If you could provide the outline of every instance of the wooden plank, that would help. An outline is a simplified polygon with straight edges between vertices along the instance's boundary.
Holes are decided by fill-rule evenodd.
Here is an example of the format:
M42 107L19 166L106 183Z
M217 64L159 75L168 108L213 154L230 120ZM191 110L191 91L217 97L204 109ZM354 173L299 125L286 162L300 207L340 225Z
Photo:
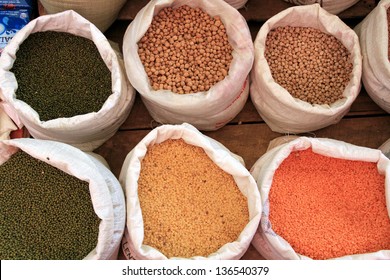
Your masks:
M142 101L139 94L137 93L136 101L128 117L121 127L120 130L147 129L153 127L157 125L150 115ZM368 95L364 89L363 89L355 101L352 105L350 110L344 118L356 117L359 116L382 115L387 115L387 113L381 109L378 105L376 105ZM254 106L249 97L242 111L229 123L232 124L259 123L263 121Z
M293 6L293 4L288 3L282 0L249 0L244 8L239 10L246 20L250 20L263 22L267 20L271 17L285 9ZM361 0L353 6L339 14L340 18L348 19L355 18L361 18L366 16L375 6L375 0ZM147 0L129 0L122 9L118 17L119 20L133 20L137 14L149 1Z
M244 159L247 168L250 169L258 158L262 156L266 151L270 141L278 137L284 135L273 131L264 123L259 123L255 124L228 125L216 131L203 133L220 142L227 147L230 151L239 155ZM299 134L305 136L330 138L343 141L357 145L373 148L377 148L390 138L390 115L384 116L343 119L339 123L319 130L309 134ZM113 173L118 177L123 162L126 156L141 140L152 128L139 130L119 131L109 140L95 151L104 157L110 166Z

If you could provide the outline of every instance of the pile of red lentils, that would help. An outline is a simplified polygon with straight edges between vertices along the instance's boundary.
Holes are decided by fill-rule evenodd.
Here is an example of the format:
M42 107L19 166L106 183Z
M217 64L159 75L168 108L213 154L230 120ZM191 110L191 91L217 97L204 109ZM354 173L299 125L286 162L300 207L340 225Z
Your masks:
M174 9L170 7L164 8L154 17L150 26L146 33L138 43L138 53L149 79L151 85L154 90L168 90L180 94L185 94L206 91L211 87L226 77L233 57L232 54L233 49L228 41L228 37L224 25L219 17L212 17L199 8L192 8L186 5Z
M236 240L249 221L249 215L247 201L240 191L232 176L221 169L209 158L202 148L187 144L181 140L169 140L150 146L141 163L141 169L138 184L138 192L144 225L144 244L154 247L168 257L181 257L188 258L196 256L207 256L215 252L225 244Z
M379 174L376 163L341 159L324 156L315 153L310 149L293 152L284 160L275 173L269 195L270 211L270 220L274 231L288 242L297 253L316 259L324 259L335 258L347 255L370 253L390 249L390 221L386 207L384 175Z
M266 39L265 57L270 68L273 79L289 92L294 97L312 104L317 104L321 105L326 104L330 105L343 97L343 92L350 79L353 67L351 56L349 52L342 43L333 36L311 27L296 27L287 26L275 28L269 32Z

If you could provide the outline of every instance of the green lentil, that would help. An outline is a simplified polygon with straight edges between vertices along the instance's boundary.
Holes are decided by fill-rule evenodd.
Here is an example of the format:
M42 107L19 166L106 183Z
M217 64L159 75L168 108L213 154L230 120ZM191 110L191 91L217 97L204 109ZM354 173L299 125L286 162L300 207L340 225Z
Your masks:
M82 259L96 247L98 236L100 220L94 212L89 191L89 184L19 150L8 160L0 166L0 259L64 259Z
M45 31L30 34L22 44L16 54L16 59L11 70L15 75L18 85L16 93L16 98L23 101L32 107L39 115L41 122L62 117L66 118L99 111L108 97L111 93L111 72L105 64L94 42L86 38L63 32Z

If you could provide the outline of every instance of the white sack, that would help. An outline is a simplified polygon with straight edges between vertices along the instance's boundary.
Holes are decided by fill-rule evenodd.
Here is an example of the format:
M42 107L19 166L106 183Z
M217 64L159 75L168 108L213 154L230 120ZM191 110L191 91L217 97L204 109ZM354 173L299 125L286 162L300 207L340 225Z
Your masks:
M97 155L90 155L79 150L69 145L52 141L24 138L18 139L0 141L0 165L9 159L19 148L31 156L49 164L75 177L88 182L92 201L95 212L101 220L99 228L98 242L96 246L84 259L117 259L120 244L124 230L125 224L125 203L123 191L117 179L105 165L106 164L102 158Z
M385 155L386 156L390 159L390 140L389 138L386 142L381 145L378 149L382 151Z
M204 0L191 1L187 0L152 0L139 12L126 31L123 42L123 52L127 75L131 83L140 94L143 101L152 117L158 122L165 124L179 124L187 122L202 130L215 130L226 124L240 112L245 104L248 94L248 86L246 82L248 75L253 63L253 45L249 29L246 21L237 10L221 0L210 1ZM183 5L187 5L194 8L198 7L212 16L219 16L226 28L230 44L233 48L233 59L228 74L225 79L212 86L208 91L190 94L177 94L167 90L153 91L143 65L138 54L138 42L148 30L154 16L162 9L166 7L176 8Z
M116 19L123 5L128 1L124 0L95 0L91 1L83 0L40 0L41 3L45 10L48 14L52 14L65 11L66 10L73 10L81 15L94 24L103 32L107 30Z
M308 5L316 3L320 4L322 8L323 8L327 11L333 14L337 14L343 11L360 1L358 0L283 0L297 5Z
M364 147L357 146L340 141L322 138L313 138L301 137L271 149L258 159L251 169L251 173L256 181L259 188L263 207L261 222L252 242L253 246L258 250L261 255L267 259L293 259L297 260L302 259L309 259L309 257L296 253L289 243L273 231L269 218L270 207L268 197L274 174L284 159L288 157L291 152L299 150L304 150L311 147L315 153L327 156L350 160L357 160L377 163L378 173L385 174L386 202L388 213L390 219L390 160L384 156L381 151ZM390 250L382 250L377 252L364 254L348 255L334 259L390 259Z
M359 37L363 60L363 64L362 81L367 92L374 102L390 114L390 65L388 55L388 31L387 10L390 5L390 0L382 0L359 25L354 28Z
M135 91L127 80L118 57L103 34L91 23L73 11L68 11L57 14L42 16L32 21L17 33L4 49L0 59L0 98L5 101L8 115L12 118L19 128L24 124L34 138L58 141L72 145L86 151L91 151L98 147L115 134L118 129L128 116L135 99ZM112 93L99 111L67 118L59 118L47 121L40 121L38 113L27 104L15 98L15 93L18 85L11 68L15 60L17 50L24 40L31 34L40 31L55 31L66 32L90 39L94 42L111 73L112 83Z
M9 139L11 131L13 131L17 129L17 128L13 122L5 112L2 107L2 102L0 102L0 140L2 140Z
M340 20L337 16L329 14L317 4L312 5L292 7L281 12L274 16L264 23L257 35L254 43L255 49L255 62L251 73L252 83L250 89L251 98L253 103L260 115L273 131L284 133L299 133L313 131L339 122L342 118L349 110L352 103L356 98L361 89L361 81L362 61L358 37L353 30ZM343 92L343 98L330 105L312 105L297 98L292 97L288 91L275 82L272 75L264 54L267 35L271 30L281 26L289 26L310 27L315 28L325 33L330 34L337 38L350 51L353 65L352 76L350 81Z
M240 190L247 199L249 212L249 222L241 233L236 241L224 245L216 252L211 254L207 257L194 257L191 259L238 259L245 253L248 248L259 223L261 210L260 196L255 182L249 172L245 167L241 158L231 153L228 149L218 142L204 135L192 126L188 124L180 125L163 125L153 130L141 140L127 156L124 162L119 178L121 184L125 191L127 214L125 235L123 243L126 257L134 259L168 259L161 252L154 248L143 244L144 235L142 214L137 193L139 176L141 167L141 162L147 151L149 145L157 144L169 139L183 139L186 143L203 148L208 156L222 169L233 176Z
M244 7L248 0L225 0L225 2L226 2L232 6L237 9L239 9L243 7Z

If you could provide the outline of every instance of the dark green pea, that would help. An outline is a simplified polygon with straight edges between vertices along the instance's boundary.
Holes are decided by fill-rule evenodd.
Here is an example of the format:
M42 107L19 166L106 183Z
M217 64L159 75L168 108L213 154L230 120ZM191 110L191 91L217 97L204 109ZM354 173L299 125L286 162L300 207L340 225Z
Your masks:
M63 32L45 31L30 34L22 44L16 54L16 59L11 70L15 75L18 85L16 93L16 98L23 101L32 107L39 114L40 120L45 121L62 117L66 118L99 111L112 92L111 73L106 65L92 40L86 38Z
M34 158L22 151L18 151L10 159L0 166L0 259L82 259L96 247L98 237L100 220L95 213L92 205L88 183L66 173L44 162Z

